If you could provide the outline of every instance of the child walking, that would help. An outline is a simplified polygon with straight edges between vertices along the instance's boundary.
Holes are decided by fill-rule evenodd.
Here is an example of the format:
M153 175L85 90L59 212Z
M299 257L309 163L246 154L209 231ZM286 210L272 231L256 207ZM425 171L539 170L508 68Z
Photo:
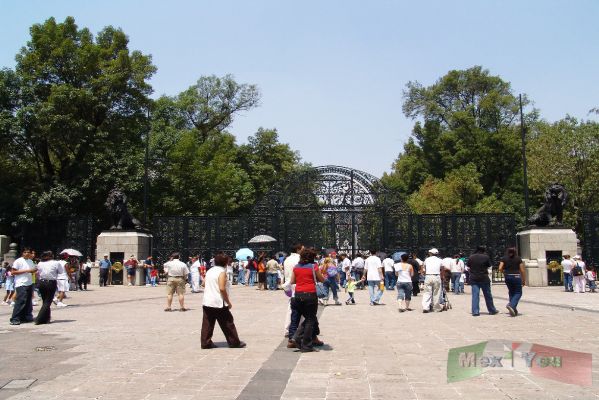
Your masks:
M5 283L6 293L2 305L14 305L15 295L14 276L11 271L12 267L7 265L6 270L6 274Z
M349 296L345 303L347 304L345 305L349 305L350 303L355 305L356 304L354 296L355 289L357 284L354 278L350 275L348 278L347 283L347 287L346 285L345 292L348 293L348 297Z

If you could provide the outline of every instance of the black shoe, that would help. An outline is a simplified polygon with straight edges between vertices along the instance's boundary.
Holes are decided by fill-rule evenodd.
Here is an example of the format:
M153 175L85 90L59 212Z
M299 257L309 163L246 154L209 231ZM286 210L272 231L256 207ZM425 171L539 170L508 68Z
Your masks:
M201 346L202 349L211 349L219 347L217 346L212 342L211 342L206 346Z
M427 310L423 310L422 313L428 313L431 311Z
M481 315L479 314L472 314L473 317L477 317Z
M10 321L10 325L19 325L22 323L19 321Z
M489 312L489 315L495 315L499 313L499 311L497 310L492 311L494 312Z
M241 341L238 345L232 345L228 346L231 348L244 348L248 345L246 343Z
M318 352L320 350L313 348L301 348L299 351L302 353L314 352Z

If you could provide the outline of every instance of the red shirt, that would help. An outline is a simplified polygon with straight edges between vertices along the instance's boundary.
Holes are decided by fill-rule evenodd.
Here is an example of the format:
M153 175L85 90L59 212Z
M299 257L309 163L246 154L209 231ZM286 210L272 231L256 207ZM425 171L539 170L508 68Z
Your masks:
M314 276L312 270L317 271L318 269L318 264L313 264L312 269L310 265L310 264L301 265L303 264L298 264L293 270L295 277L296 285L295 292L303 292L316 293L316 289L315 285Z

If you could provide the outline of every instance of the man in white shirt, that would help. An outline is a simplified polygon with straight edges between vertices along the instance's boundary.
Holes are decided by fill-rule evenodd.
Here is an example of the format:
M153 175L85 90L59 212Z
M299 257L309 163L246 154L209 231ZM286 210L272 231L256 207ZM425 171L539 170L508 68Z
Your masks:
M383 267L380 258L376 254L376 249L370 250L371 255L364 261L364 275L362 279L367 281L370 298L370 306L379 305L383 293L380 289L379 285L384 283Z
M10 325L20 325L21 323L32 322L34 319L32 313L32 305L33 287L32 274L37 271L32 261L33 251L29 248L24 248L21 257L14 261L11 272L14 277L14 281L16 294L16 298L12 314L10 320Z
M464 271L464 263L460 258L458 253L451 260L449 264L449 268L451 272L451 279L452 289L455 294L458 295L460 294L460 280L461 276Z
M351 271L351 262L348 257L347 254L343 253L340 255L341 259L341 266L342 274L345 275L344 287L348 286L347 285L347 280L349 279Z
M562 268L563 270L565 291L568 292L572 292L573 290L571 271L572 268L574 264L570 259L570 255L568 253L564 253L563 255L563 259L561 263Z
M424 293L422 303L423 313L429 313L432 301L433 309L436 313L442 311L440 304L440 298L439 294L441 283L440 273L443 268L441 259L437 256L440 252L435 248L429 249L429 256L425 259L423 267L425 272Z
M387 290L393 290L395 286L396 280L394 265L395 265L394 261L390 257L386 257L382 262L383 267L384 271L385 286Z
M194 256L192 259L192 263L190 267L190 281L192 293L198 293L200 290L200 268L201 264L198 256Z
M168 275L167 284L167 306L164 310L168 312L171 311L171 306L174 292L177 293L180 306L180 311L188 311L184 306L184 301L185 287L189 270L186 264L180 260L180 255L178 252L172 254L172 260L165 263L164 266L164 272Z
M352 261L352 268L351 266L353 276L355 281L358 282L357 287L357 288L364 289L363 279L362 278L364 274L364 268L365 262L361 255L361 254L358 253L357 257Z

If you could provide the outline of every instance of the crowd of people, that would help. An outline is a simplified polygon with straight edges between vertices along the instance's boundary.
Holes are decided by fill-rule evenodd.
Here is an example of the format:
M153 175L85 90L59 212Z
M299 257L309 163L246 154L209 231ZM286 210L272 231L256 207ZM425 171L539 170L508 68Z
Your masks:
M320 252L297 243L288 255L278 254L270 256L263 252L243 260L236 260L221 252L207 261L198 256L193 256L183 263L179 253L174 253L162 267L162 274L151 256L141 263L132 254L123 266L128 285L134 285L137 270L143 267L143 278L147 286L157 286L160 274L166 277L167 297L165 311L173 311L172 304L175 293L178 297L179 311L185 312L185 290L188 283L193 293L203 291L203 314L201 346L206 349L216 347L212 340L215 323L218 322L230 347L244 347L245 343L240 341L231 312L232 305L230 293L231 285L254 287L258 290L267 291L283 290L288 299L285 334L288 339L287 348L295 348L302 352L316 351L315 346L324 345L318 337L320 331L317 315L318 305L342 305L340 298L341 290L346 293L345 305L356 305L355 290L368 290L369 306L383 305L384 292L396 290L395 300L400 313L414 311L412 298L422 292L422 313L439 312L452 308L447 295L449 290L455 295L464 294L464 284L471 285L471 315L480 316L480 292L482 291L487 311L491 316L499 312L495 306L491 288L490 270L493 264L484 246L478 246L475 252L468 257L458 253L441 258L438 248L430 248L423 261L415 254L397 253L390 257L374 248L366 252L359 253L352 259L346 253ZM9 266L6 262L0 269L0 285L6 288L3 304L14 308L9 322L13 325L29 322L42 325L51 321L50 306L66 307L65 300L70 289L86 290L94 264L89 258L84 262L67 254L60 254L55 258L51 251L44 251L38 260L33 249L25 248L20 257ZM505 256L500 259L498 269L504 275L509 297L506 308L512 317L518 316L518 307L526 280L526 268L514 247L506 249ZM596 290L594 269L584 263L578 254L571 259L569 254L564 254L562 263L565 291L577 293ZM114 265L105 254L95 265L99 270L99 285L106 286ZM33 318L33 308L39 299L42 303L37 317Z

